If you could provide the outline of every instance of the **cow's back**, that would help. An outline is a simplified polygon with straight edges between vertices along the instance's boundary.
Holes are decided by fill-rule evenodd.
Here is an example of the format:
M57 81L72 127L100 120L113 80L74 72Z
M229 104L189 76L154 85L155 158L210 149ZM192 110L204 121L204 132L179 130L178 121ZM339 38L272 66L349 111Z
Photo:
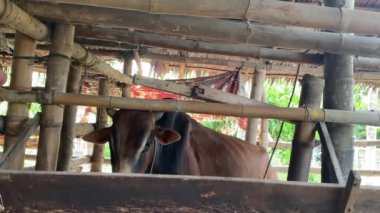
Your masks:
M158 145L158 149L153 172L161 174L175 174L192 175L213 176L236 177L245 177L262 178L264 174L268 161L268 155L265 149L262 147L246 143L239 139L226 135L217 132L201 125L185 113L179 112L166 112L163 116L157 123L160 127L166 128L170 128L181 134L181 141L165 146ZM269 170L268 178L273 178L273 173Z
M268 153L266 151L263 147L247 143L237 138L222 134L208 128L202 126L195 122L192 123L191 142L191 146L193 147L199 166L201 175L237 177L242 177L263 178L267 166L269 161ZM273 173L270 168L267 178L273 179Z

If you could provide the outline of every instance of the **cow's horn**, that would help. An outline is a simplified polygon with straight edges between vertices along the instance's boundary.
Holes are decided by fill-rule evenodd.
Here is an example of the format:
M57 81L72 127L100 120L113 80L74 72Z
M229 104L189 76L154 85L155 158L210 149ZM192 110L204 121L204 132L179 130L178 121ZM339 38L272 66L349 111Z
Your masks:
M156 121L157 121L163 116L164 112L155 112L153 113L155 120Z
M111 117L113 117L117 110L113 109L109 109L107 108L106 110L108 115Z

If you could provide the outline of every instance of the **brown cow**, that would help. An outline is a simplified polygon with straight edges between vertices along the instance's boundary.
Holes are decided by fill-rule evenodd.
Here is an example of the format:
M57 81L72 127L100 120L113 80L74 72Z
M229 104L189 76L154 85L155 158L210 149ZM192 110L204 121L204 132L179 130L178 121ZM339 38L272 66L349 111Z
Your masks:
M83 137L86 141L97 143L104 143L110 140L111 160L112 168L113 172L124 172L166 174L195 175L210 176L238 177L263 178L268 161L268 155L265 149L259 146L246 143L239 139L216 132L201 125L185 113L179 112L154 113L145 111L120 110L113 114L113 124L111 127L97 130L88 134ZM266 179L276 179L275 175L270 167Z

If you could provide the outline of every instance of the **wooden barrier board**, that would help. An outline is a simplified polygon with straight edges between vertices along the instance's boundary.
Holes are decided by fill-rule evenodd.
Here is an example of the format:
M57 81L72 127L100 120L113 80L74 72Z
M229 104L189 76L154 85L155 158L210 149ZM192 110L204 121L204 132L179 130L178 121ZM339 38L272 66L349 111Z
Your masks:
M42 212L51 211L74 212L108 212L112 211L137 212L325 212L336 212L344 191L344 186L328 184L310 184L294 182L276 182L231 178L222 178L154 175L89 174L58 173L46 172L29 172L1 171L0 176L0 193L4 202L5 211L14 212ZM354 207L355 212L377 212L380 208L380 189L361 187Z

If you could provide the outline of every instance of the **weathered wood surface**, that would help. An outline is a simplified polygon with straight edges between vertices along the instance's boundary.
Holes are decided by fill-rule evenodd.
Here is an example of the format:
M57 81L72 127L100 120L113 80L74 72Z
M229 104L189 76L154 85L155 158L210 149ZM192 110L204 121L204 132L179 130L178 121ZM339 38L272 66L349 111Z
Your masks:
M27 121L21 130L19 136L15 138L13 142L6 150L2 156L1 154L0 163L0 169L8 168L9 170L9 164L15 160L15 158L21 154L18 153L24 153L25 149L25 145L28 139L32 135L39 125L40 119L40 115L38 112L33 119ZM24 154L22 154L22 155L24 159Z
M60 211L81 212L117 211L134 212L250 212L336 212L344 189L342 186L322 184L324 185L263 181L233 178L220 178L179 176L117 175L56 173L44 172L24 172L20 173L9 171L0 172L0 190L6 210L13 212L27 211L32 212ZM380 193L379 189L373 187L369 188L361 187L355 206L356 212L377 212L380 207L378 200Z
M145 77L137 75L135 75L133 79L133 83L168 92L202 100L215 102L235 104L242 104L262 106L275 107L272 105L263 103L259 101L228 93L202 85L190 86L182 84L178 84L173 82Z
M293 136L291 153L287 180L292 181L302 181L307 182L308 180L310 167L312 159L313 151L315 144L315 135L317 128L317 124L312 122L300 122L295 125L294 137ZM300 99L299 103L299 107L308 106L317 108L321 105L321 101L324 87L324 80L318 78L311 75L306 75L302 80L302 87Z
M318 122L318 132L321 138L322 145L322 149L326 154L326 161L330 161L329 164L331 164L332 169L334 174L329 174L336 176L330 181L335 181L340 184L346 183L343 175L342 172L341 166L338 160L329 132L325 123L324 122L320 122L319 124ZM323 165L322 167L322 174L323 172Z
M39 16L44 17L44 20L50 20L83 24L92 24L109 28L120 28L124 29L131 28L146 31L205 39L215 41L224 41L236 43L258 44L264 46L273 46L286 48L318 50L335 53L344 54L360 55L370 57L379 58L380 38L351 35L343 35L336 33L322 32L300 29L269 26L253 23L247 26L247 23L213 18L203 18L182 16L166 15L154 15L138 12L85 6L71 5L61 5L45 3L36 4L31 2L22 2L21 7L32 14Z
M154 14L166 14L224 18L246 20L277 25L290 25L302 27L318 28L337 31L380 35L380 28L377 21L380 19L380 13L362 11L323 7L315 5L273 0L237 0L233 1L225 0L209 0L206 2L202 0L195 0L183 2L176 0L126 0L122 1L118 0L99 1L89 0L54 0L54 3L61 3L79 5L139 11ZM40 2L46 0L35 0L33 1Z

